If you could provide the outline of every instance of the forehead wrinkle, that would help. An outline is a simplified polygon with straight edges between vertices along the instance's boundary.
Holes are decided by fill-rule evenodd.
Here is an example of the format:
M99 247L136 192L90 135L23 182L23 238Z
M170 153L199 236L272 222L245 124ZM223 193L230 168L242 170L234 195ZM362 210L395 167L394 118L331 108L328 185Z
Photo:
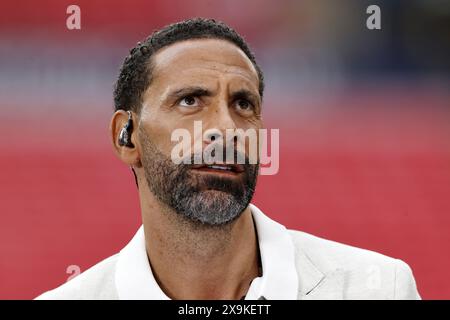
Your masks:
M200 63L197 66L196 63L189 63L189 65L184 64L180 62L176 62L169 65L172 67L178 68L178 63L180 66L180 70L178 72L174 72L173 76L177 77L178 79L180 74L192 73L194 72L196 74L188 74L188 77L194 78L200 76L210 76L215 78L218 76L210 73L214 73L233 74L242 77L251 82L255 82L256 85L259 85L257 74L253 74L247 70L241 67L234 64L228 64L214 60L209 60L195 59ZM153 80L156 80L161 77L172 77L169 73L163 71L165 66L158 65L158 67L154 69L153 74Z
M259 77L254 65L241 49L235 45L225 40L219 39L191 39L177 42L162 49L152 58L153 72L154 77L157 78L159 73L165 74L164 69L179 65L186 69L187 64L194 64L198 63L201 67L207 64L226 66L221 70L225 69L242 70L238 72L259 84ZM229 54L234 63L225 61L227 58L219 59L216 51L225 48L219 52L223 53L225 49ZM211 47L206 45L207 42L216 42L215 46ZM219 69L214 67L210 69Z
M234 61L235 63L228 62L226 61L216 59L218 58L213 57L209 57L205 55L206 56L197 56L193 58L193 61L197 61L202 65L217 65L224 66L224 69L241 70L242 73L246 73L251 74L257 77L257 73L256 70L250 60L245 56L242 60L237 63L236 62L238 61Z
M218 72L222 72L228 74L233 74L244 77L245 78L250 81L253 81L258 82L258 79L252 74L243 68L234 64L225 64L227 63L212 61L211 59L211 65L205 64L204 68L210 69ZM217 64L221 64L218 67ZM224 66L223 68L221 67Z
M188 73L185 79L177 82L171 81L171 75L163 74L162 76L167 78L163 81L158 81L158 84L163 92L159 94L158 101L161 103L166 100L169 94L174 90L186 87L191 87L193 86L202 87L215 94L220 90L221 84L225 81L225 88L229 93L231 88L235 91L242 87L247 89L250 91L255 91L255 94L259 96L257 85L255 86L253 79L249 78L247 74L230 70L225 73L219 71L214 68L197 67L193 67L182 70L180 73L175 73L176 79L183 78L183 74ZM219 75L215 74L219 72Z
M240 78L246 82L248 81L252 84L257 83L257 79L252 78L248 73L244 71L239 68L226 68L224 71L216 67L218 66L209 66L207 65L205 66L186 68L180 72L182 73L180 74L192 72L195 73L187 76L192 78L201 77L210 77L214 79L221 78L229 76L234 76ZM218 76L217 73L221 73Z

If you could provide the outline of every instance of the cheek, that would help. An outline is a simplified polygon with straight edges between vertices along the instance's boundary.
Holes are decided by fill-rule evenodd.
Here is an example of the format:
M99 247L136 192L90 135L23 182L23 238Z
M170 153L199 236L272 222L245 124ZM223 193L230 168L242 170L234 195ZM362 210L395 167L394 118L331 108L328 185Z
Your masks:
M171 136L173 131L178 127L175 121L166 115L158 113L155 113L150 116L143 118L140 125L141 125L151 141L162 153L166 155L170 155L171 150L173 146L173 142L171 142Z
M262 121L260 117L255 116L243 117L236 114L233 114L233 119L237 128L240 128L244 130L251 129L258 130L263 127Z
M158 149L161 152L168 157L170 157L174 154L177 158L179 155L183 158L192 154L195 149L195 142L198 141L201 148L203 143L201 143L203 135L202 126L198 124L194 126L194 119L183 119L174 115L173 113L167 113L162 112L159 116L152 117L152 119L147 118L145 121L145 130L152 142Z
M261 145L260 136L260 130L263 126L261 120L247 119L239 123L237 123L237 127L243 130L246 134L245 136L241 136L238 141L239 147L238 145L239 150L244 151L247 156L253 165L258 162L260 149Z

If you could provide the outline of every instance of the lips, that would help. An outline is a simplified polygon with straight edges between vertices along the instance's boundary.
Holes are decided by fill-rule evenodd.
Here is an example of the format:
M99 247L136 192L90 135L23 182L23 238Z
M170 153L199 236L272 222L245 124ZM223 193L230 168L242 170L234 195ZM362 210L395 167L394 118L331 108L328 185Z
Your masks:
M192 166L192 169L200 171L209 172L225 173L232 174L236 174L244 172L244 168L242 165L236 164L220 164L214 163L216 164L206 164L196 165Z

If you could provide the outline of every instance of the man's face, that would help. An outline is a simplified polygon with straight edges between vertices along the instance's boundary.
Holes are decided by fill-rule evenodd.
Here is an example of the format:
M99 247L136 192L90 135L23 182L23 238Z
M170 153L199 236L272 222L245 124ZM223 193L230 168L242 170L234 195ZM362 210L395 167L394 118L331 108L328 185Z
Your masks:
M253 195L258 171L258 164L246 164L223 167L219 169L191 164L175 164L171 158L172 151L177 142L171 140L172 132L180 128L188 130L192 138L190 159L198 150L193 147L199 143L204 148L220 141L206 138L194 130L194 121L201 121L203 130L214 129L223 136L223 148L234 146L239 151L236 140L227 140L226 129L261 129L261 100L258 89L259 81L257 73L251 62L237 46L224 40L212 39L197 39L179 42L162 49L153 57L152 83L144 94L138 129L138 139L140 147L142 167L150 190L159 201L171 208L177 213L195 221L210 225L220 225L228 223L237 218L248 205ZM249 147L245 141L243 149L247 159Z

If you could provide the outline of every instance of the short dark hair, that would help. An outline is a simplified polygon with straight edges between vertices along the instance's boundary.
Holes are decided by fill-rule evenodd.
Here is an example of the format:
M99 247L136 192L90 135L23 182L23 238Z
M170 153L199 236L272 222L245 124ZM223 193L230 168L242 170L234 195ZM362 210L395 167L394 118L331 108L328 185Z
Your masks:
M229 41L241 49L251 61L257 72L259 80L259 93L262 99L264 88L264 81L263 74L255 59L254 55L245 41L236 31L222 22L212 19L198 18L194 18L171 24L161 29L154 32L144 42L138 42L136 46L130 50L129 54L124 61L114 88L114 100L115 110L131 110L139 113L142 100L142 95L151 83L152 77L151 57L160 49L177 42L190 39L209 38L215 38Z

